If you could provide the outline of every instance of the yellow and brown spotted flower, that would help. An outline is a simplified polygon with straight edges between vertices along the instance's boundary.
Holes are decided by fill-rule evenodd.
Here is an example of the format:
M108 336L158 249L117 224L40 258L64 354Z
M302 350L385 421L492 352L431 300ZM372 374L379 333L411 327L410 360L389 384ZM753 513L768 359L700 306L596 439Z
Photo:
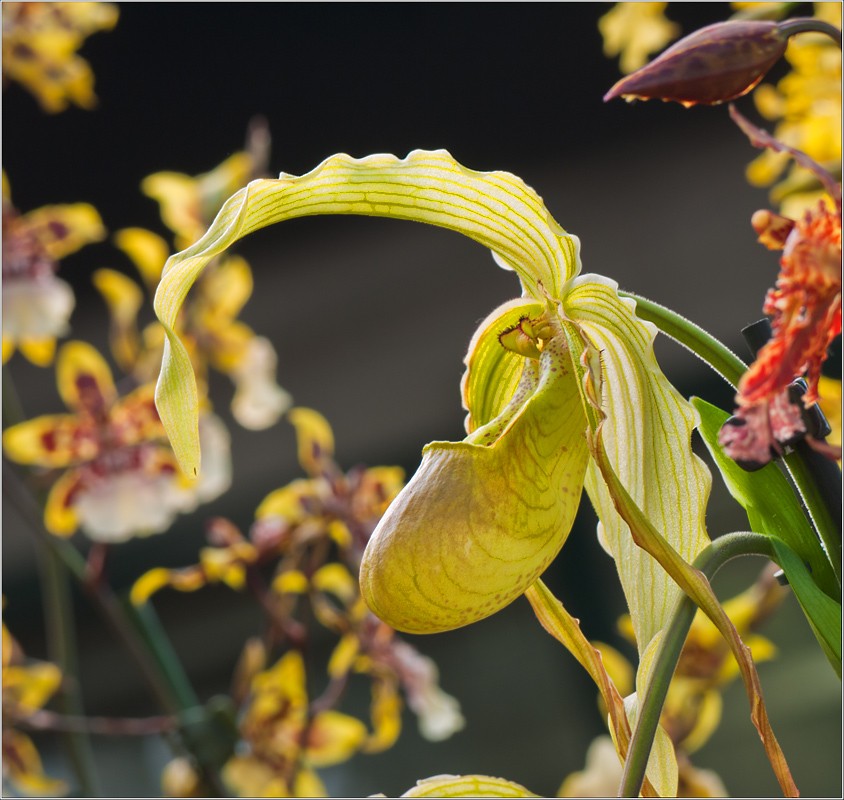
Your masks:
M296 651L289 651L271 668L253 677L251 692L240 726L244 747L243 752L231 758L223 768L223 779L240 796L325 796L325 790L313 769L343 762L359 750L367 737L366 726L357 719L331 710L310 713L305 685L305 670L302 656Z
M230 477L228 435L218 418L208 415L201 425L213 451L210 476L194 486L182 474L166 441L154 403L154 387L149 383L118 399L110 369L95 348L85 343L73 341L62 346L57 361L58 391L71 413L38 417L5 430L2 445L8 458L21 463L66 470L51 488L45 511L45 526L54 535L69 536L79 527L96 541L117 542L166 530L178 512L193 510L198 502L208 501L229 487Z
M56 338L68 334L68 321L75 303L73 291L67 283L56 277L57 262L86 244L99 241L106 235L97 211L86 203L46 206L21 216L12 206L8 182L3 174L2 341L2 359L5 364L17 348L32 362L40 366L51 364L54 355Z
M53 114L64 110L70 102L87 109L94 107L97 99L93 91L94 77L88 62L76 53L88 36L100 30L110 30L116 24L119 14L117 6L111 3L91 2L5 2L2 7L3 39L2 67L4 86L9 79L21 84L34 95L44 110Z
M739 462L764 465L787 444L807 431L798 407L791 402L788 387L796 379L805 376L807 387L802 402L807 408L818 400L818 382L828 346L841 331L841 185L816 161L802 151L779 141L744 118L735 108L730 107L731 117L755 146L793 158L797 164L809 171L827 192L796 220L765 210L756 212L751 220L760 242L770 249L781 249L780 271L775 288L768 291L762 310L772 317L772 337L757 354L756 360L739 381L737 398L738 412L719 433L719 441L729 456Z
M60 780L50 778L44 774L40 757L31 739L14 726L44 706L58 689L62 678L60 670L53 664L46 662L27 663L20 647L3 622L2 629L2 705L3 709L2 742L3 781L8 781L17 792L30 796L63 795L67 790L66 784Z

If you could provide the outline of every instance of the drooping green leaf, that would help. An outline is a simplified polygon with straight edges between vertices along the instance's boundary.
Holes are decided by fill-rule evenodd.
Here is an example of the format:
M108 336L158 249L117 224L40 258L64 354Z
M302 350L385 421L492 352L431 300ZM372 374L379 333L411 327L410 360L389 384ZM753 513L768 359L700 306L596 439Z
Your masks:
M718 442L718 433L729 414L699 398L692 398L692 403L701 415L700 433L719 469L730 493L746 511L752 531L777 537L799 556L801 563L808 563L813 581L830 597L838 598L840 591L829 561L794 492L782 472L772 463L755 472L746 472L724 453Z
M840 679L842 675L841 627L842 609L840 604L822 592L814 582L799 556L777 537L772 536L771 540L777 556L777 561L785 572L796 597L801 606L824 653Z
M590 448L605 481L614 505L626 523L636 544L651 554L671 576L677 584L704 612L715 625L730 647L738 665L751 707L751 718L758 731L773 769L786 796L793 797L799 795L781 748L772 730L763 698L761 686L750 649L744 643L715 595L709 582L700 570L687 563L654 526L629 494L614 471L603 442L601 425L591 438Z

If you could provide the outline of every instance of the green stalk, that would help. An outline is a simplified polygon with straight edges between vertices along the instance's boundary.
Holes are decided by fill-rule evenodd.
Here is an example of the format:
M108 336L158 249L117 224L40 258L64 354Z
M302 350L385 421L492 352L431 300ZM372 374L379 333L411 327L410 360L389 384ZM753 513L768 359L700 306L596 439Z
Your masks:
M68 568L53 551L39 543L36 548L46 626L48 657L62 672L62 682L58 697L64 715L82 716L84 712L80 685L75 623L73 612L73 601L68 578ZM100 796L100 791L90 738L86 731L64 731L62 736L83 796ZM13 379L8 368L4 365L2 385L2 411L4 428L22 422L24 418L23 407ZM84 561L81 566L84 575Z
M166 713L179 718L181 738L185 746L195 758L203 773L208 789L213 790L216 796L227 796L218 773L218 764L205 756L209 749L201 739L208 739L207 731L214 732L206 723L205 709L200 705L192 689L186 689L187 679L171 650L165 652L163 631L149 630L149 623L137 614L131 622L110 586L101 582L92 582L87 579L85 560L68 541L52 536L44 527L41 509L11 468L3 463L3 494L12 504L37 538L75 578L101 613L112 632L122 644L138 668L158 704ZM197 729L201 729L204 736L199 737Z
M68 576L68 570L56 554L43 546L38 546L38 557L44 606L49 659L57 665L62 674L62 683L59 694L59 701L63 714L82 717L84 712L80 689L78 657L72 596ZM91 742L86 731L67 731L61 733L83 797L95 797L101 794L97 777Z
M798 33L809 32L815 32L824 34L832 38L839 47L842 48L842 31L834 26L828 23L818 19L808 18L796 18L780 23L777 27L778 32L783 33L789 37Z
M660 331L686 348L705 362L734 387L737 387L739 379L747 369L747 365L734 353L722 343L697 325L673 311L641 296L627 292L619 291L619 296L636 300L636 316L643 320L653 323Z
M654 738L669 687L687 636L698 607L694 600L683 593L678 601L655 658L655 665L650 681L640 702L636 721L630 744L618 793L618 797L638 797L643 783ZM700 553L693 563L709 580L730 560L743 555L760 555L776 561L773 545L769 538L761 534L746 532L739 532L724 535L716 539Z
M690 321L673 311L638 295L619 291L619 295L637 301L636 314L640 319L651 322L663 333L685 347L704 361L733 386L737 387L740 378L748 368L740 358L714 337ZM823 491L823 482L819 483L817 473L811 469L809 464L813 451L804 456L798 448L784 457L785 464L819 537L823 543L839 584L842 580L841 549L840 508L830 508L830 497L832 493Z

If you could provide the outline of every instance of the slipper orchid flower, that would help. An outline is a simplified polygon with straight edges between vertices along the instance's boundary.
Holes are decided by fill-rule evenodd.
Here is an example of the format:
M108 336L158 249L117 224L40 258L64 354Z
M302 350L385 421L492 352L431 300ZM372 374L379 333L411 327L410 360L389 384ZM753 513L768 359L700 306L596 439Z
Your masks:
M637 547L617 512L591 449L599 445L636 504L687 562L709 544L703 517L711 480L708 470L692 452L689 438L698 416L661 373L653 353L654 326L636 317L634 300L621 298L612 279L581 272L579 240L557 225L534 190L511 173L470 171L444 151L414 151L403 160L385 154L356 159L336 154L305 175L253 181L226 201L205 237L167 261L154 305L168 335L156 396L160 415L186 475L199 469L196 384L187 350L175 332L179 309L192 283L210 260L246 234L284 219L317 214L356 214L414 220L457 230L491 249L498 264L519 274L523 296L502 306L483 322L471 342L463 384L468 436L463 442L433 442L425 448L420 469L391 505L370 540L361 567L361 591L375 614L400 631L424 633L453 629L495 613L528 589L560 550L570 531L584 485L600 517L599 536L617 563L641 656L656 646L680 590L653 557ZM601 444L587 434L595 419L595 405L603 417Z

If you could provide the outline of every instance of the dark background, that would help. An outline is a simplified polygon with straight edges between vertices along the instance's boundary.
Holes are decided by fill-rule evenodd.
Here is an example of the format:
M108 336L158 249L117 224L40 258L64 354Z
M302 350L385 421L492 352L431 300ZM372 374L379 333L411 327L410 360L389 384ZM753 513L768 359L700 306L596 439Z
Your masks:
M241 147L250 117L263 114L274 137L270 171L302 174L336 151L362 155L444 147L469 169L508 169L536 188L559 223L581 237L584 271L601 273L697 321L744 356L739 329L758 318L765 291L775 280L778 259L755 242L748 218L768 201L764 192L746 185L742 169L756 154L722 108L690 109L662 103L602 103L601 97L619 76L615 61L603 57L596 21L610 4L138 4L123 4L116 29L90 37L81 51L95 69L99 108L48 116L16 85L3 94L3 163L21 212L54 202L92 202L110 231L140 225L165 235L156 204L138 191L141 178L158 170L204 173ZM280 382L300 404L321 410L334 426L340 465L401 463L412 475L426 441L463 438L459 388L463 354L476 325L493 307L519 293L516 277L497 268L483 247L447 231L384 220L333 217L300 219L253 234L238 247L254 269L256 292L240 317L277 346ZM399 794L429 774L474 772L505 776L547 796L582 763L590 740L604 731L593 684L564 649L543 632L523 598L495 617L447 635L408 638L439 663L442 687L462 700L467 729L442 745L422 741L409 711L399 745L382 755L359 757L321 773L333 795ZM776 662L759 666L772 723L804 795L840 794L840 688L790 596L766 630L782 651ZM161 536L122 545L110 555L110 579L121 590L152 565L182 566L195 561L207 517L225 515L246 530L262 497L300 474L291 430L284 421L264 432L244 432L229 417L230 384L217 375L211 396L232 432L235 486ZM260 614L246 596L210 587L192 596L163 591L155 605L202 698L225 690L244 639L260 630ZM613 628L624 606L613 564L596 543L594 515L587 502L560 557L544 577L591 638L610 642L632 656ZM82 687L89 714L157 714L139 678L83 598L77 597ZM717 769L733 795L775 795L779 790L752 725L742 686L727 689L722 727L694 762ZM4 619L32 657L46 657L34 550L20 519L4 509ZM159 740L94 740L105 791L118 795L154 794L167 751ZM65 259L59 273L78 293L72 334L106 350L107 314L90 284L91 272L104 265L136 274L125 256L106 241ZM684 350L660 340L657 357L681 391L730 407L731 390ZM39 370L16 356L9 366L29 416L61 411L52 370ZM748 525L715 476L708 521L711 536ZM730 15L728 4L683 3L668 8L685 33ZM763 564L751 562L728 568L715 587L725 597L744 588ZM342 709L365 716L368 692L361 682ZM53 774L67 768L50 738L40 740Z

